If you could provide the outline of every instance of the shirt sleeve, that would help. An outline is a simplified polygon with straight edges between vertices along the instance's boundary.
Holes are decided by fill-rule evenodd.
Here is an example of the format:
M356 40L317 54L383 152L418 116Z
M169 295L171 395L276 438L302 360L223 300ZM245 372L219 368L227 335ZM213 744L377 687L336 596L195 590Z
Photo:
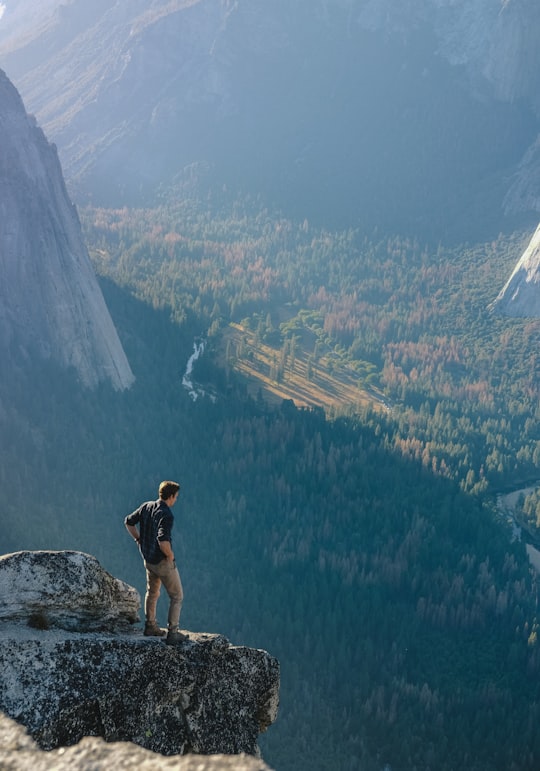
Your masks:
M125 518L124 523L127 525L134 525L138 524L140 520L141 508L139 508L127 516Z

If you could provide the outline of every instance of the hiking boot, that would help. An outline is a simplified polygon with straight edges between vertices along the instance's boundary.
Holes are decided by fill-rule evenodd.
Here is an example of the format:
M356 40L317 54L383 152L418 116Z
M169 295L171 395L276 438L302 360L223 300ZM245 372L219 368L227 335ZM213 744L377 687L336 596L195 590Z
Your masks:
M166 635L166 630L162 629L158 626L156 622L147 622L144 628L143 635L146 636L162 637Z
M179 644L189 639L187 635L181 633L179 629L168 629L167 636L165 641L167 645L172 645Z

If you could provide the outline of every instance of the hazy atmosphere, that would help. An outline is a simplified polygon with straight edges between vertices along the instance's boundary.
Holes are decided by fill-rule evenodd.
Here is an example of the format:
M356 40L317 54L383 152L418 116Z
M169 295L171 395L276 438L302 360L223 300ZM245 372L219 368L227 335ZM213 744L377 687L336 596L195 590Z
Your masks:
M220 634L236 646L265 650L280 663L280 702L276 720L259 737L262 758L275 771L535 771L539 768L540 651L537 633L537 571L540 566L540 65L540 7L536 0L273 0L5 0L0 7L0 466L1 554L33 550L82 551L145 597L145 569L123 521L141 502L156 498L160 480L179 480L172 539L185 593L180 626L188 634ZM141 730L125 738L164 755L196 751L197 742L183 745L164 718L159 743ZM104 696L95 734L105 737L110 698ZM173 710L187 726L191 713L179 696ZM167 625L167 594L162 588L157 621ZM5 695L0 710L24 723ZM41 747L47 729L28 729Z

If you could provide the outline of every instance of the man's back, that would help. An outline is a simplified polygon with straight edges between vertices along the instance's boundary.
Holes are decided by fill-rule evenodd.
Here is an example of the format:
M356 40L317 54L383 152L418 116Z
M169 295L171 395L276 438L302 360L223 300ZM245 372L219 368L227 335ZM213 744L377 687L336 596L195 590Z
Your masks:
M145 502L134 512L128 518L129 524L139 524L140 536L140 548L146 562L156 564L162 561L165 557L159 546L158 541L171 541L171 531L173 523L173 515L168 505L161 499Z

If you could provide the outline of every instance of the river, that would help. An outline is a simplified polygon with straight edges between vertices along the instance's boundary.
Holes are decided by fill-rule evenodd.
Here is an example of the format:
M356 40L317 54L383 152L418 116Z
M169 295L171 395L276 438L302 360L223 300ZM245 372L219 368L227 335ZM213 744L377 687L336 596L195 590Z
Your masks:
M516 509L520 496L526 496L540 486L540 481L532 485L507 493L497 495L497 507L501 514L511 522L513 531L512 530L513 539L522 540L522 529L516 521L515 515ZM526 542L526 548L530 563L534 567L536 571L540 573L540 551L535 547Z
M193 352L187 362L186 369L182 378L182 385L188 392L194 402L200 394L201 395L199 390L194 387L192 380L192 375L194 364L204 351L204 341L195 341L193 344Z
M187 390L190 397L194 402L200 397L208 397L212 402L216 402L216 396L193 382L192 378L195 362L203 355L205 348L205 340L199 339L194 341L193 346L193 352L187 362L185 371L182 377L182 386Z

